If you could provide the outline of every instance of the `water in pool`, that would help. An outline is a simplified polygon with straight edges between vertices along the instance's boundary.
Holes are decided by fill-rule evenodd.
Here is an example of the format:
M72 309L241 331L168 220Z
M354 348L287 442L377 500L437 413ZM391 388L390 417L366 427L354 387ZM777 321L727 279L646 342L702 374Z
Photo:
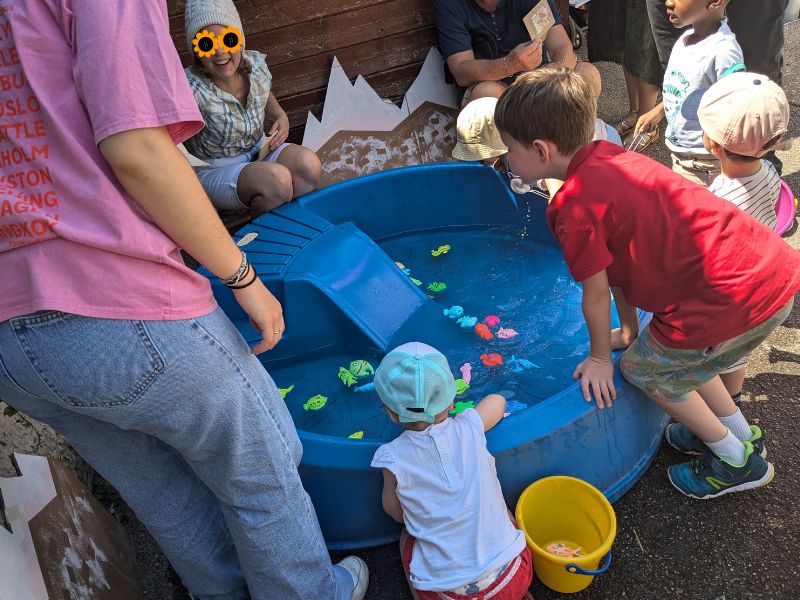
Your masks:
M457 330L457 344L439 348L447 357L455 378L461 378L460 366L470 362L472 376L469 389L455 400L477 402L488 393L501 392L509 401L512 420L515 414L558 392L571 383L574 368L589 351L588 333L582 316L580 286L573 281L556 246L538 242L526 236L524 230L447 228L438 230L406 234L381 241L380 245L387 255L410 270L409 276L421 282L421 287L440 307L442 326ZM349 368L351 361L362 359L377 367L383 355L373 350L346 347L269 370L279 388L295 387L284 397L298 430L344 438L363 431L363 439L389 441L402 431L390 421L374 391L356 392L354 388L372 381L372 375L360 378L352 387L346 387L338 377L340 367ZM515 337L482 339L473 328L463 329L443 312L453 305L463 306L464 315L476 317L479 324L491 315L499 317L499 323L488 328L495 335L501 327L518 332ZM500 354L504 363L499 366L485 366L480 357L485 354ZM320 410L313 410L308 400L318 394L328 398ZM526 369L523 360L534 365ZM451 247L445 252L440 250L443 245Z

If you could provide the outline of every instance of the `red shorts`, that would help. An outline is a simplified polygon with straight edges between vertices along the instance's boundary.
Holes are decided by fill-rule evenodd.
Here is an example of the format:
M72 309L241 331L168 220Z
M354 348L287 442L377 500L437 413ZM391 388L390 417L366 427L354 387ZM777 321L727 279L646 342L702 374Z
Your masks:
M477 593L466 595L456 593L451 591L439 592L415 590L419 600L482 600L486 599L497 600L520 600L524 598L532 581L532 559L528 546L514 559L510 563L500 576L488 587ZM415 538L409 535L402 552L402 560L406 576L409 576Z

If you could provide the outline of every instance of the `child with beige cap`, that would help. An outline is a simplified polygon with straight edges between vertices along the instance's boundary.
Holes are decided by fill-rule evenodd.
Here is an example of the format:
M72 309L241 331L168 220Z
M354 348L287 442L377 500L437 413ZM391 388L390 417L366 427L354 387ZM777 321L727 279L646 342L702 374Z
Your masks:
M494 110L498 99L494 97L483 97L468 103L458 115L456 128L457 142L452 151L453 158L462 161L479 161L488 165L494 165L500 157L506 153L507 149L500 137L499 131L494 123Z
M703 131L703 142L706 149L720 161L721 174L714 179L708 189L719 197L729 201L771 229L776 227L775 207L781 188L779 175L771 163L761 158L770 151L785 147L784 137L787 131L789 116L788 100L783 89L764 75L747 72L740 72L731 74L712 85L703 96L698 109L698 118ZM734 402L739 403L749 355L749 353L719 374Z

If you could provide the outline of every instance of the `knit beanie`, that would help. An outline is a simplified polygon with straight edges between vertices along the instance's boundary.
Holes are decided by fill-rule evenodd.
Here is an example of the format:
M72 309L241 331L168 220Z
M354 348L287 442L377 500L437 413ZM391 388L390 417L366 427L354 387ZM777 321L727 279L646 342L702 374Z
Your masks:
M193 41L196 33L211 25L216 24L224 26L232 26L237 28L244 34L239 14L233 3L233 0L187 0L185 7L185 30L189 51L193 53ZM244 49L244 40L241 48Z

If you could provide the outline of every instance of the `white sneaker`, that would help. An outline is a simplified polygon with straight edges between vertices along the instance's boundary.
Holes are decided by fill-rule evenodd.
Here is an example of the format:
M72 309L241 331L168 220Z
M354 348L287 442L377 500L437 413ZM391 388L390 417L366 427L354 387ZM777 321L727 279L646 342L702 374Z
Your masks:
M347 570L353 580L354 589L350 600L363 600L367 590L369 579L368 572L368 568L366 564L361 558L354 556L348 556L336 564Z

